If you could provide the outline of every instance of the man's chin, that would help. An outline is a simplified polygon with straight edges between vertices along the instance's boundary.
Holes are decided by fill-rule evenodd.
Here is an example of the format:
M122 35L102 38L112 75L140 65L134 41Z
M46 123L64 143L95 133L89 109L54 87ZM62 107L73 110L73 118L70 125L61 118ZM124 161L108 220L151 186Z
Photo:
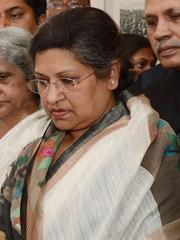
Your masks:
M165 68L171 68L180 69L180 58L175 60L171 59L173 60L169 59L160 59L160 61L161 65Z

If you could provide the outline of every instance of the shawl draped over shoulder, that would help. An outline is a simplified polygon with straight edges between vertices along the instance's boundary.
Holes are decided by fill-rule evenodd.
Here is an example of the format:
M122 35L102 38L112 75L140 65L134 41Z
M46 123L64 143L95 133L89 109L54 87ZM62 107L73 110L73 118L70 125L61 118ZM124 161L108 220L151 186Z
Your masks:
M131 97L126 104L121 102L116 106L67 149L63 153L52 165L53 158L65 134L59 130L51 123L48 127L43 137L34 141L23 150L16 161L12 165L9 175L3 185L0 201L0 239L18 240L25 239L44 240L48 239L57 240L117 240L170 239L171 233L175 230L177 237L180 226L180 175L178 171L179 151L179 141L168 123L160 119L158 115L151 107L145 97Z

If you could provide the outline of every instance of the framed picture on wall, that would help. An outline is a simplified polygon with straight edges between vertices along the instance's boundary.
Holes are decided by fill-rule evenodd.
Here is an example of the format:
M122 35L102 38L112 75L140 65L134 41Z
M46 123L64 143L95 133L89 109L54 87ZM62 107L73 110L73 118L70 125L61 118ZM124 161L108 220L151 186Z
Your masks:
M120 26L122 30L123 33L132 33L141 34L146 36L146 25L144 15L144 0L129 0L123 1L125 0L119 0L120 2Z

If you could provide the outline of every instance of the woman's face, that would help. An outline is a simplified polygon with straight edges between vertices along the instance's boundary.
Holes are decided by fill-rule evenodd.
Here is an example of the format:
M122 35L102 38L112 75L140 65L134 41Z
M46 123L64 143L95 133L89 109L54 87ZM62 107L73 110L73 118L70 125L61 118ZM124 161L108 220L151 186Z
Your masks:
M0 0L0 28L11 26L21 27L28 30L33 33L36 32L38 27L36 21L32 8L23 0Z
M17 116L21 115L26 108L32 100L32 95L30 91L28 90L22 71L14 65L9 63L5 60L0 60L0 120L6 119L9 117Z
M114 81L111 76L107 79L99 80L95 75L93 70L83 65L78 61L76 59L72 53L66 50L56 49L50 49L36 54L35 61L35 72L36 78L47 81L51 85L45 90L39 90L42 104L46 111L53 121L56 127L62 130L82 130L88 128L92 125L115 105L115 102L113 97L112 90L116 84L113 85ZM61 78L73 78L77 84L76 87L71 86L66 88L63 84ZM79 78L84 78L84 80L78 82ZM57 82L59 82L59 86L57 86Z
M139 75L150 68L155 65L156 61L154 54L151 48L143 48L138 51L132 56L131 61L133 68L131 70L135 72L138 76Z

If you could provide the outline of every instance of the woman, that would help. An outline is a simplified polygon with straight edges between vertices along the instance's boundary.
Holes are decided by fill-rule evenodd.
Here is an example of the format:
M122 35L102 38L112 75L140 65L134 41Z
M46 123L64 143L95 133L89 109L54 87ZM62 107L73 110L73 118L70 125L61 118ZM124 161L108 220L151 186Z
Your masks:
M38 30L40 24L41 24L45 21L46 15L45 17L46 11L46 0L7 0L0 0L0 17L1 15L0 22L0 28L4 28L9 26L20 27L25 29L29 31L33 34Z
M22 29L13 27L9 27L0 30L0 150L1 154L0 163L0 185L3 183L8 166L16 159L20 151L30 142L36 138L41 136L49 121L48 118L43 110L39 110L39 98L30 92L27 86L27 82L33 78L33 64L29 52L30 43L32 37L30 33Z
M113 240L120 239L143 239L162 225L162 220L170 216L166 211L161 219L161 210L168 206L167 202L169 191L159 196L157 190L160 184L164 190L159 168L170 162L173 167L173 177L177 174L176 166L178 158L167 137L175 139L172 129L164 121L159 121L158 116L145 101L138 98L130 98L126 107L119 98L118 86L123 52L121 35L112 19L101 10L93 8L76 8L57 15L44 24L32 41L31 53L35 62L35 80L29 82L29 88L34 92L40 94L42 105L52 120L43 137L26 147L13 165L10 173L3 186L0 204L0 232L3 239L57 239L79 239ZM172 191L171 183L166 183L166 187ZM123 100L129 97L125 94ZM158 122L159 130L155 128Z
M123 42L125 51L125 59L130 61L131 65L132 65L130 70L136 74L136 76L137 76L144 72L146 70L147 70L155 65L157 59L152 49L149 41L146 37L136 34L123 34L122 37ZM136 77L135 80L139 79Z

